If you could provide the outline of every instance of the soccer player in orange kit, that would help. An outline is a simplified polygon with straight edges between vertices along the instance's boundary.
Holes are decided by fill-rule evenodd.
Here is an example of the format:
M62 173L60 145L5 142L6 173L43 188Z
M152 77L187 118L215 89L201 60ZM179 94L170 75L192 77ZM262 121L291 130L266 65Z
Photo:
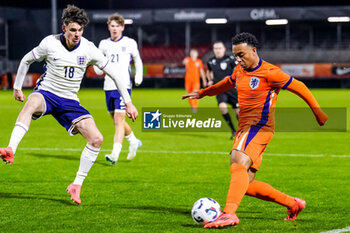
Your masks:
M262 155L265 150L267 145L273 136L275 127L274 116L274 110L278 94L281 89L286 89L296 94L304 100L309 106L313 112L319 125L324 125L328 117L321 109L315 98L306 86L301 82L286 74L279 68L259 58L257 51L258 41L254 35L247 33L239 33L232 39L233 53L238 63L232 75L227 77L220 82L207 88L199 90L183 96L183 98L199 99L205 96L211 96L219 94L236 87L238 92L238 101L240 108L238 129L236 135L231 155L231 179L225 207L222 213L216 221L206 224L203 228L213 228L237 225L239 222L236 211L244 195L252 196L264 200L274 202L286 207L288 211L287 216L284 220L295 220L300 211L305 208L306 202L301 199L292 197L277 190L268 184L254 179L262 160Z
M183 63L186 67L185 83L185 87L188 93L190 93L194 91L198 91L200 88L200 77L202 78L203 86L205 87L207 86L207 82L205 73L203 69L203 64L202 60L198 58L198 51L195 49L191 49L190 52L190 56L185 58L183 61ZM196 112L198 107L198 100L196 99L189 99L189 101L191 108L193 112Z

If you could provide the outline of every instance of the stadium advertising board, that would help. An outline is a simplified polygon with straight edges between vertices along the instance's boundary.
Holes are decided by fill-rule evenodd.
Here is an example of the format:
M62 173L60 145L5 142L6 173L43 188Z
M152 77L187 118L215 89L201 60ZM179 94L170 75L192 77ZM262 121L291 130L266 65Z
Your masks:
M350 63L336 64L313 64L277 64L284 71L292 76L299 78L350 78ZM184 78L185 74L185 67L181 65L177 64L144 64L144 78ZM104 76L98 76L90 66L86 72L86 76L91 78L100 77ZM134 75L134 69L132 65L131 74Z

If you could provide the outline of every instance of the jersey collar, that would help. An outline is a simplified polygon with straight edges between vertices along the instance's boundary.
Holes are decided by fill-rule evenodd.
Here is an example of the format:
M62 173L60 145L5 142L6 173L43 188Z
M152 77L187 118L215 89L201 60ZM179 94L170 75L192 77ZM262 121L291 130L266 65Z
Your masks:
M124 36L123 35L116 41L112 40L111 36L110 39L110 40L114 42L117 42L121 40Z
M262 59L260 57L259 61L258 66L254 67L256 68L248 69L244 69L248 72L252 72L258 69L258 67L259 69L262 63Z
M76 46L74 48L70 49L68 47L65 40L63 33L61 33L60 38L60 40L62 44L68 51L72 51L78 48L80 44L81 40L80 40Z

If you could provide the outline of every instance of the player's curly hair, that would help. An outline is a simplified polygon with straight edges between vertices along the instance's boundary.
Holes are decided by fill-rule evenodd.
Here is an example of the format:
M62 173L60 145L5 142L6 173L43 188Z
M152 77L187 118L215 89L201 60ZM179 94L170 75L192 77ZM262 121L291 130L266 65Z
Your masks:
M122 16L117 13L112 14L114 15L109 16L107 23L109 25L113 20L117 22L120 26L124 26L125 25L125 21L123 17L124 16Z
M62 23L67 26L69 23L74 22L84 27L85 26L89 23L89 19L84 9L81 9L77 7L74 5L67 5L67 6L63 11L61 19L62 19Z
M236 35L232 38L232 45L237 45L242 43L246 43L251 46L257 48L259 45L257 38L253 35L249 33L245 32L243 32Z

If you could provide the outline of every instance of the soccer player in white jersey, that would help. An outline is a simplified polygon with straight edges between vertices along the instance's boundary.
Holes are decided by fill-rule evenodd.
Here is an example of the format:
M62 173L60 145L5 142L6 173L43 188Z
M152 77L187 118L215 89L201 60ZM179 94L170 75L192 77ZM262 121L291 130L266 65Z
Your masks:
M129 117L135 120L138 114L136 109L131 102L130 96L127 90L127 86L122 79L120 79L109 61L93 43L82 37L84 27L88 24L89 20L85 11L73 5L68 5L62 14L63 30L62 34L48 36L42 40L40 44L24 56L19 66L14 86L14 98L19 101L24 102L25 96L21 91L24 79L31 63L38 61L45 60L46 64L46 70L39 80L33 92L29 95L28 99L18 117L11 135L10 141L7 148L0 148L0 152L2 160L7 163L13 163L16 150L18 145L30 126L31 119L38 119L44 115L51 115L72 135L79 133L88 141L81 154L80 165L74 181L67 188L72 200L77 204L81 204L80 193L82 184L98 155L103 138L92 117L87 110L80 105L77 95L83 77L87 66L93 64L98 66L112 77L121 93L123 99L126 104L126 111Z
M107 23L110 34L110 38L105 39L100 41L99 48L105 56L109 58L115 69L118 73L118 75L128 86L129 93L131 93L132 84L130 74L130 63L132 59L134 62L136 71L135 78L135 85L137 86L141 84L143 77L143 66L137 46L137 44L135 40L123 35L123 33L125 26L124 18L116 13L109 17ZM136 138L128 123L125 120L125 104L117 87L108 74L106 74L104 84L107 108L113 120L115 127L114 143L112 153L105 156L106 160L110 162L113 165L117 163L122 147L122 143L125 136L129 143L129 152L127 156L127 160L132 160L136 155L137 150L142 144L140 140ZM100 70L94 66L95 72L98 74L103 74Z

